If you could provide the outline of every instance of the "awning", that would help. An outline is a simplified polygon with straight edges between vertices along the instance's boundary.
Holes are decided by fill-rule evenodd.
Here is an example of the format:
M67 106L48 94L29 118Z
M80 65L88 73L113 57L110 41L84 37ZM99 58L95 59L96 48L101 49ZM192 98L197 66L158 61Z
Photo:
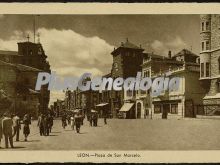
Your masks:
M91 110L92 113L97 113L97 111L95 110Z
M100 103L102 104L98 104L95 106L100 107L107 105L109 103Z
M129 111L134 104L135 103L124 103L124 104L119 111L122 112L124 112Z

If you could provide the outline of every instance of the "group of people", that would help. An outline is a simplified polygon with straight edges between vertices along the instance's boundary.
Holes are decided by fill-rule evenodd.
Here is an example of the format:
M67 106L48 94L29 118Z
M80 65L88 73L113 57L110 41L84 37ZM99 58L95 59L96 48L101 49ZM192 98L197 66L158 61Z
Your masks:
M5 142L5 148L7 148L9 147L8 143L10 143L11 148L14 148L13 141L13 137L16 136L16 141L19 141L19 137L21 128L21 121L19 116L18 115L18 114L11 114L7 112L3 114L3 118L1 115L0 118L0 148L1 146L1 141L4 134ZM31 120L30 115L26 114L25 114L23 118L23 127L24 141L27 141L27 138L30 133L30 129L29 125L31 124Z
M37 126L39 127L40 136L49 136L50 132L51 133L53 125L53 114L52 116L49 112L48 114L40 114L38 118L38 122Z
M68 114L64 113L61 119L62 121L62 128L63 126L64 130L67 125L67 121L68 123L74 131L76 126L76 132L79 133L80 133L80 128L82 124L83 126L84 115L80 114L79 110L78 112L72 114Z
M97 127L98 123L98 113L96 112L92 113L87 114L87 119L90 123L90 127L91 126ZM104 124L107 124L107 116L105 113L103 116L104 120Z
M98 114L96 113L91 113L87 115L87 119L90 123L90 127L91 126L97 127L98 121Z

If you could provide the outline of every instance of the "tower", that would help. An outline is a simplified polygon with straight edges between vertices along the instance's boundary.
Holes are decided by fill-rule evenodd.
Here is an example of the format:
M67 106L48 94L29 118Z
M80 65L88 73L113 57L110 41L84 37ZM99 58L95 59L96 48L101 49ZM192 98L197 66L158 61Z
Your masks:
M127 37L126 42L121 42L121 44L118 48L114 49L112 53L111 53L113 57L113 62L112 66L111 75L113 79L120 77L125 79L129 77L136 77L137 73L137 72L141 71L141 65L143 61L143 51L145 50L140 47L142 46L139 47L132 43L131 43ZM111 110L113 114L114 118L122 106L124 102L124 90L120 91L116 91L112 90L110 96L111 94ZM135 116L134 114L135 112L133 111L129 111L131 112L131 116ZM136 92L137 91L132 91L135 96Z
M220 42L219 38L220 32L220 15L214 14L208 14L204 15L200 15L200 47L200 79L207 90L206 95L203 100L203 103L206 104L212 105L216 104L220 104L220 84L219 86L220 78ZM215 108L213 105L212 108L208 108L211 109Z

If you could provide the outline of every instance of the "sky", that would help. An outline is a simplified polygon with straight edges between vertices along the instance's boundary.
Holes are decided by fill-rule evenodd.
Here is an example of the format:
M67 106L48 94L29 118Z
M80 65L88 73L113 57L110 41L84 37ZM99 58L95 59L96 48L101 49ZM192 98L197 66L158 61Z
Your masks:
M200 28L199 19L199 15L37 15L35 19L36 34L40 33L40 41L48 57L48 60L51 66L51 69L61 76L79 76L86 72L91 72L94 76L107 74L111 71L112 59L111 52L120 45L121 42L125 42L127 37L130 42L131 42L145 49L145 52L153 52L156 54L167 56L169 50L171 50L173 55L184 48L188 49L197 54L199 54L199 34ZM0 50L13 50L17 51L17 42L27 41L27 35L30 34L30 41L33 41L33 29L34 15L0 15ZM64 93L60 92L51 92L51 103L58 98L60 99L64 98Z

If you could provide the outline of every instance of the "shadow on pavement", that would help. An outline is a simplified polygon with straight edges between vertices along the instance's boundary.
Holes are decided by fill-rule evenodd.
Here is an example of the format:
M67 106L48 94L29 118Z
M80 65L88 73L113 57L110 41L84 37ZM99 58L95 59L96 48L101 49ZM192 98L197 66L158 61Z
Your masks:
M15 148L12 148L8 147L10 148L5 148L1 147L0 150L7 150L20 149L26 148L27 147L15 146L13 147Z
M87 134L89 132L81 132L78 134Z
M16 141L19 142L39 142L41 140L29 140L27 141Z
M55 130L54 132L52 131L51 133L62 133L59 131L56 132Z

